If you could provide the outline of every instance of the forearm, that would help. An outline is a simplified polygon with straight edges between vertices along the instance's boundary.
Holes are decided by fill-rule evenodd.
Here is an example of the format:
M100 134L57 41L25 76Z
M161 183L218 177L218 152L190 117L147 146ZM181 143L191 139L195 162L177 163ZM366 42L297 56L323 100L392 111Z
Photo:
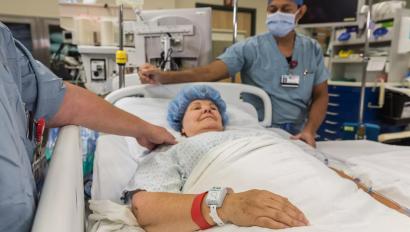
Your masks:
M318 96L314 97L314 98L312 102L309 114L308 122L306 124L305 129L314 134L316 133L323 121L326 115L328 103L328 97L327 93L323 93Z
M217 209L217 214L224 223L231 223L240 226L256 226L274 229L282 229L290 227L309 225L308 221L302 212L294 206L285 198L267 191L261 190L250 190L245 192L239 193L228 192L221 207ZM132 199L132 210L140 225L147 231L178 231L182 232L199 230L199 228L192 220L190 213L192 205L195 195L164 193L137 192ZM204 199L201 206L201 212L206 221L211 225L215 225L209 214L210 210Z
M132 205L132 210L140 225L147 231L182 231L180 232L197 230L200 228L192 221L191 212L192 203L196 195L165 193L139 192L133 196ZM204 200L202 203L202 214L210 225L214 224L209 215L209 209Z
M210 64L206 66L180 71L161 72L159 82L165 84L179 83L194 82L214 82L228 77L229 75L228 70L225 64L221 61L215 61Z
M48 127L59 127L67 125L80 125L95 130L107 133L120 134L126 136L139 137L139 131L143 131L146 124L144 121L132 115L113 106L101 98L86 90L68 83L65 83L67 87L67 91L60 109L54 117L47 123Z

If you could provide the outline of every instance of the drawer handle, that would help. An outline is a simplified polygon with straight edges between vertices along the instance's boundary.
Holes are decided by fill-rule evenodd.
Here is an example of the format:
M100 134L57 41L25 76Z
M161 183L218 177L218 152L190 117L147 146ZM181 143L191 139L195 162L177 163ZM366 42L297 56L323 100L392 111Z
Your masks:
M329 106L335 107L339 107L340 105L341 104L333 103L328 103Z
M329 95L328 93L329 97L336 97L336 98L340 97L340 94L333 94L329 93Z
M328 112L325 114L332 116L337 116L340 114L338 113L332 112Z
M336 122L331 121L327 120L326 119L325 123L331 125L338 125L338 123Z
M324 132L330 134L335 135L338 133L335 131L333 131L326 129L325 128Z

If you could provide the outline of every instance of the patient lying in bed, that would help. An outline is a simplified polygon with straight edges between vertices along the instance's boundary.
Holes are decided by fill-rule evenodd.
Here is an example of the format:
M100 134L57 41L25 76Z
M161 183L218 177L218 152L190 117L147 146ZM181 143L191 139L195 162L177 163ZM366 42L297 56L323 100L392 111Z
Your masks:
M178 144L171 147L162 147L146 156L139 165L125 192L126 197L132 205L133 212L141 226L148 231L194 231L201 228L191 219L191 206L196 195L182 193L185 183L200 160L206 156L211 150L227 142L250 137L261 136L269 133L260 131L224 131L224 126L227 122L226 106L217 91L208 86L196 86L184 88L171 103L168 112L168 121L173 128L186 137ZM302 212L285 198L268 191L258 190L250 190L238 193L229 192L223 203L222 207L218 208L218 214L224 223L230 223L242 226L257 226L275 229L308 225L308 221ZM202 206L202 215L209 225L216 224L209 215L209 209L204 200Z

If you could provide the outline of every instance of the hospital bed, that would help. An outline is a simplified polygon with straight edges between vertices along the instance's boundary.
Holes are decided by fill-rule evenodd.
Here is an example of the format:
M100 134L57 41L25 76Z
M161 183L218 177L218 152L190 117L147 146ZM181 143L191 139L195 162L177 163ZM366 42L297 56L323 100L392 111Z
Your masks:
M81 169L81 157L79 135L79 129L75 127L66 127L60 133L43 191L34 223L33 231L83 231L85 227L85 213ZM229 107L228 113L232 124L227 127L233 128L238 127L261 128L269 126L271 121L271 106L269 97L264 91L250 86L222 83L212 83L211 85L219 90ZM111 93L106 99L118 107L135 114L155 124L169 128L164 120L157 115L165 115L167 103L185 85L169 85L165 86L135 86L122 89ZM134 162L137 153L144 151L135 141L135 139L111 135L104 135L99 138L96 154L96 158L103 153L114 153L119 155L123 152L129 154L120 162L127 163ZM93 197L98 199L111 198L120 192L112 192L107 195L101 194L103 188L121 189L121 185L110 179L110 173L102 173L94 172ZM263 122L257 122L256 111L247 103L241 101L241 93L250 93L258 96L264 101L265 113ZM318 147L322 152L315 152L303 143L299 142L300 147L309 153L325 161L338 160L326 155L333 153L340 154L328 148L332 148L332 144L323 144L319 143ZM114 170L122 166L111 162L106 170ZM285 137L289 136L285 132L271 129ZM352 145L347 153L352 154L356 152ZM122 168L123 176L128 175L126 170ZM357 144L362 142L352 141L351 144ZM180 136L175 131L173 135ZM346 146L343 151L347 151ZM131 168L128 172L132 172Z

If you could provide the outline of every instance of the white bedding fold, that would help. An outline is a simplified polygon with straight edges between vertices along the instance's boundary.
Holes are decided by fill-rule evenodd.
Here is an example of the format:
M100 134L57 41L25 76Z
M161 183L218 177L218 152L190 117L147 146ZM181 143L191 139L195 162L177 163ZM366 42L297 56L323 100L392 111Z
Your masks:
M382 205L357 188L353 182L343 179L323 164L290 141L270 135L263 136L242 138L224 143L216 147L203 157L193 170L184 187L184 193L199 193L205 191L214 186L226 186L231 187L237 192L245 191L251 189L265 189L288 198L292 203L302 210L311 222L311 226L287 229L280 231L313 232L361 232L365 231L378 232L392 231L397 232L410 232L410 218L396 212ZM272 231L258 227L242 228L232 225L228 225L220 228L213 228L208 231L247 231Z

